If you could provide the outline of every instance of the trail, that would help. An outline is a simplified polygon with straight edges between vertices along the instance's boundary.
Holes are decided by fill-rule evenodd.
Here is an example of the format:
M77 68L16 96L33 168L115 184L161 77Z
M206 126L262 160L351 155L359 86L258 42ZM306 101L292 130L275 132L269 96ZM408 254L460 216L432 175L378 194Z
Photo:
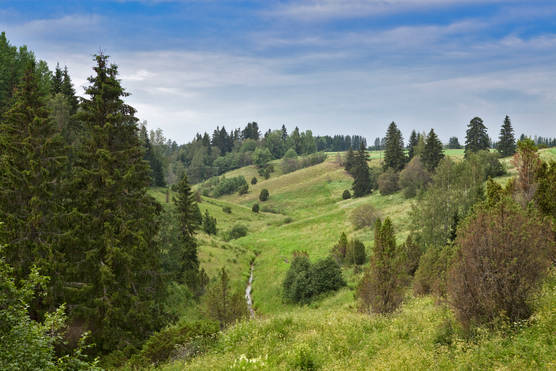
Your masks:
M247 303L248 308L250 315L251 318L255 318L255 313L253 309L253 303L251 295L252 287L253 276L254 266L254 260L251 264L250 275L248 282L248 284L245 291L245 296Z

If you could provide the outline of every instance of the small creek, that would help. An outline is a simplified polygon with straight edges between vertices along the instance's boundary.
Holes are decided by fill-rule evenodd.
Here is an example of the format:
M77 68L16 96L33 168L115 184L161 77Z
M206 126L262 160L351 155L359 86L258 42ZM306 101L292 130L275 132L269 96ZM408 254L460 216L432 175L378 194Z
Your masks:
M250 276L248 282L248 284L245 291L245 296L247 303L248 308L251 318L255 318L255 313L253 307L253 303L251 295L252 289L253 275L254 267L254 263L255 262L251 263Z

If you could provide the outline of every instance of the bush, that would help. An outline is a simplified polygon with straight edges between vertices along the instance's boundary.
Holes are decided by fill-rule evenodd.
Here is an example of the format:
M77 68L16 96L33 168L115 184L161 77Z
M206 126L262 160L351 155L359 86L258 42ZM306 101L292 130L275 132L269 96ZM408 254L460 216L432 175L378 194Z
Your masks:
M394 193L398 191L399 189L398 181L399 175L394 169L389 168L378 177L378 187L381 195L389 195Z
M259 205L260 204L256 203L252 206L252 211L256 213L258 213L260 209Z
M228 178L224 177L220 178L212 178L208 181L202 186L203 191L203 195L208 196L219 197L223 195L236 193L242 186L247 186L247 182L243 176L236 176L238 177Z
M228 231L224 233L224 240L227 241L240 238L246 236L248 232L248 228L244 225L240 224L236 224Z
M334 291L345 285L342 275L341 269L337 262L332 257L328 257L318 261L311 266L311 282L313 295L316 295L330 291Z
M501 315L512 322L528 318L531 313L530 298L540 287L539 283L545 276L551 264L550 258L555 246L554 236L549 223L545 223L534 211L522 209L516 202L509 198L504 198L493 206L483 205L471 216L460 230L456 241L459 248L455 261L448 274L448 295L456 313L456 317L466 329L472 324L494 324Z
M217 232L217 226L216 228L217 223L216 218L213 217L209 215L208 210L205 210L205 214L202 221L202 226L204 231L209 235L218 233Z
M245 185L240 186L238 190L238 194L241 195L247 194L249 189L248 185L247 184L243 184Z
M253 185L257 184L257 180L258 181L256 177L253 177L251 180L251 184Z
M415 273L413 285L413 291L415 295L424 295L432 293L441 298L446 297L447 273L449 268L452 263L455 249L451 244L440 248L436 247L429 247L424 254L420 256L418 267Z
M224 213L231 214L232 212L232 211L231 207L227 206L224 206L222 209Z
M351 198L351 194L348 189L344 190L344 191L342 195L342 199L347 200L345 199L349 199Z
M203 297L203 303L204 313L210 318L220 323L221 330L226 326L248 316L247 306L242 290L236 290L232 291L227 271L222 268L215 282L210 285L206 293Z
M358 207L353 210L350 216L350 220L353 225L355 229L360 229L369 226L371 228L379 217L379 215L375 208L370 204L366 204Z
M404 197L408 198L415 197L418 191L424 188L431 180L430 174L425 168L422 163L419 157L414 157L409 163L401 172L399 176L399 187L403 189Z
M259 196L259 200L263 202L268 200L269 196L269 191L265 188L266 189L262 189Z

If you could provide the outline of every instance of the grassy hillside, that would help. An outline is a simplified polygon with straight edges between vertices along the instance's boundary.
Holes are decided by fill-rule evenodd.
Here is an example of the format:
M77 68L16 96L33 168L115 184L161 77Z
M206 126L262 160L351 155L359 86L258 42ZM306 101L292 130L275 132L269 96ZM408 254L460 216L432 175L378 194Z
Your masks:
M409 211L413 201L404 199L400 192L389 196L382 196L377 192L365 198L342 200L342 192L351 187L352 179L337 162L335 154L330 154L324 163L287 174L280 174L279 163L275 163L276 172L267 180L258 176L255 168L250 166L227 173L227 177L242 175L249 181L255 175L259 180L246 195L233 194L216 199L204 197L200 206L202 213L206 210L218 220L218 236L199 235L199 253L202 265L212 277L222 265L228 269L236 286L245 285L250 261L255 256L253 296L257 320L244 322L224 332L212 351L188 364L179 361L166 365L166 369L235 369L246 359L259 359L249 367L262 364L271 369L292 369L305 359L329 369L391 369L496 368L520 369L535 368L535 362L556 367L556 347L551 337L556 331L556 279L547 283L543 298L539 302L539 312L532 322L532 327L517 327L508 340L506 333L494 334L485 332L469 342L453 331L451 314L433 303L433 298L414 298L410 295L400 311L392 317L370 317L356 313L354 291L359 275L350 268L342 269L348 286L305 307L282 303L281 285L295 250L307 251L311 260L325 257L344 231L350 238L357 237L366 244L368 254L372 251L373 241L371 228L355 230L349 221L351 210L362 204L372 204L383 217L392 218L399 242L409 233ZM222 239L223 233L237 223L247 226L249 233L245 237L227 242ZM516 174L509 157L502 160L510 172L496 181L503 182ZM540 151L543 159L556 159L556 149ZM270 199L263 203L257 199L263 187L270 191ZM151 192L161 203L165 201L165 190L155 189ZM372 152L370 165L379 165L381 152ZM463 150L450 150L446 154L460 160L463 156ZM253 213L250 207L258 201L262 209L259 214ZM231 214L223 212L224 205L231 208Z

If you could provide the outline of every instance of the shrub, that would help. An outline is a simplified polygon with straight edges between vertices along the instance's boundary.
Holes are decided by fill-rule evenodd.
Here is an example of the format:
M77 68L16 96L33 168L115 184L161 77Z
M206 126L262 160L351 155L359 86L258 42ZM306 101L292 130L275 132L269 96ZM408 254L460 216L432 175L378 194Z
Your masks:
M539 289L539 283L545 276L551 264L550 258L555 246L554 236L549 223L545 223L533 210L524 210L514 201L506 197L493 206L483 205L471 216L460 230L456 241L459 248L455 262L448 274L448 295L456 313L456 317L466 329L473 324L493 324L500 316L504 316L512 322L527 318L531 314L530 299L532 294Z
M259 196L259 200L263 202L268 200L269 196L269 191L265 188L266 189L262 189Z
M231 207L227 206L224 206L222 209L224 213L231 214L232 212L232 211Z
M447 245L443 247L429 247L421 257L420 256L418 267L415 273L413 285L413 291L415 295L424 295L432 293L439 297L443 298L446 296L447 274L449 268L452 263L455 249L452 245Z
M395 236L392 224L389 218L386 219L383 225L378 220L375 226L375 233L374 250L370 266L366 271L357 288L357 297L359 298L360 310L364 312L388 313L392 312L401 304L403 297L403 291L404 287L407 282L407 278L400 248L396 246Z
M422 163L419 157L414 157L409 163L401 172L399 176L399 186L403 189L404 197L408 198L415 197L417 193L417 191L423 189L431 180L430 174L425 168Z
M331 257L326 258L318 261L312 265L310 274L313 295L316 295L330 291L336 290L345 285L342 275L341 269L337 262Z
M220 178L216 178L217 180L216 184L210 193L215 197L219 197L228 194L232 194L239 190L243 186L247 186L247 182L243 176L236 176L238 177L228 178L224 177Z
M247 194L249 189L248 185L247 184L243 184L245 185L240 186L238 190L238 194L241 195Z
M370 204L365 204L358 207L353 210L350 216L350 220L355 229L360 229L368 226L372 227L376 221L378 219L379 215L375 208Z
M366 259L365 246L362 242L356 239L354 239L349 242L347 249L346 256L346 263L349 264L361 265L364 264Z
M399 176L397 172L393 168L389 168L378 177L378 187L381 195L387 195L392 194L399 190L398 180Z
M244 299L243 292L239 290L232 291L228 275L226 270L222 268L215 282L209 286L207 292L203 297L203 306L205 314L210 318L219 322L221 330L228 325L233 323L239 319L247 317L248 314L246 301Z
M251 180L251 184L253 185L257 184L257 178L255 177L254 176Z
M419 260L422 254L422 251L419 245L415 241L414 237L411 235L409 235L406 240L403 244L401 248L403 253L403 259L405 260L406 270L407 274L413 276L415 273L419 265Z
M252 211L256 213L258 213L260 209L259 205L260 204L256 203L252 206Z
M346 234L343 231L338 242L332 249L331 252L332 256L334 256L339 264L343 263L346 255L348 242Z
M344 190L344 191L342 195L342 199L347 200L345 199L349 199L351 198L351 194L348 189Z
M223 236L225 241L228 241L246 236L248 232L248 228L244 225L240 224L235 224L229 231L225 232L224 236Z
M217 233L217 229L216 225L217 223L216 218L210 216L207 209L206 211L205 209L205 214L202 221L202 226L204 231L209 235Z

